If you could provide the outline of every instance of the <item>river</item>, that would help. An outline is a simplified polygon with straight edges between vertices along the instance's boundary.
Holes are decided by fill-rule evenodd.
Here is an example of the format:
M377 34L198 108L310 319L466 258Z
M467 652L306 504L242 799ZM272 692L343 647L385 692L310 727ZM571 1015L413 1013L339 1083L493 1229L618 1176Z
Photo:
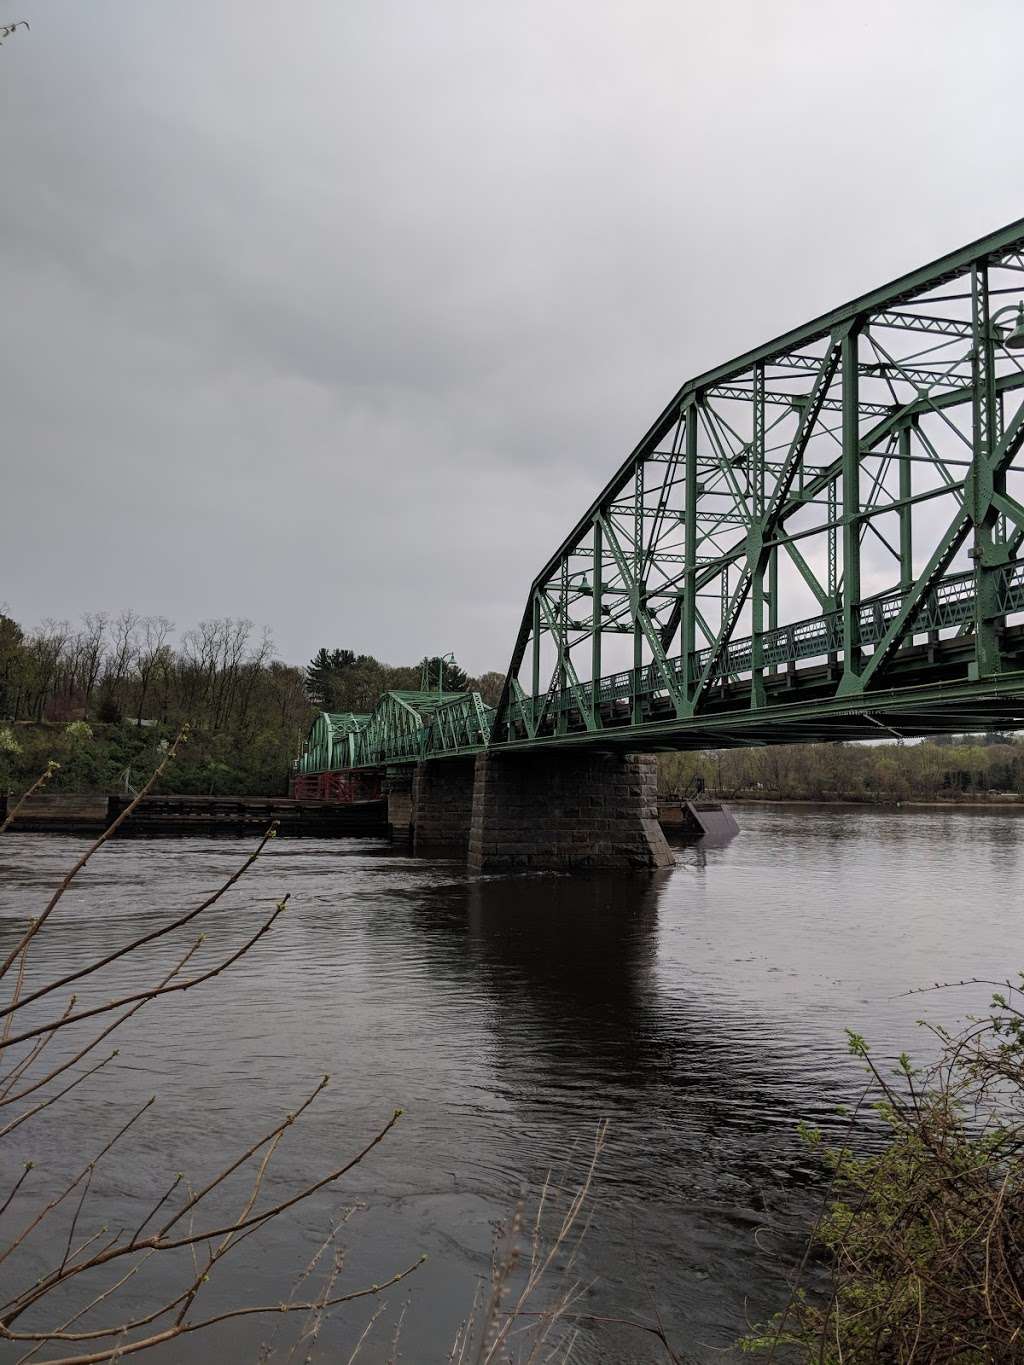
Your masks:
M196 1182L299 1102L325 1072L332 1084L283 1144L269 1191L276 1198L355 1151L400 1107L399 1125L334 1194L325 1192L227 1259L207 1292L210 1305L284 1299L341 1204L360 1204L344 1230L346 1287L381 1281L425 1251L428 1262L393 1292L357 1359L387 1361L400 1312L403 1361L441 1363L488 1267L495 1229L522 1197L529 1208L548 1170L580 1172L600 1120L610 1121L577 1268L584 1285L577 1308L602 1316L652 1318L656 1307L676 1348L691 1361L727 1361L739 1333L778 1306L822 1182L795 1129L799 1119L826 1121L861 1092L860 1065L846 1053L845 1027L864 1033L878 1057L927 1050L918 1018L951 1022L987 999L976 989L908 996L908 989L951 978L1003 975L1023 965L1024 814L1012 811L743 806L737 812L743 833L724 847L680 846L676 868L655 877L473 877L457 862L416 860L381 840L276 841L246 878L205 916L207 961L251 932L283 892L291 902L272 932L222 978L146 1007L120 1038L121 1056L87 1086L13 1135L3 1156L6 1181L23 1156L37 1161L36 1189L50 1190L152 1093L159 1101L97 1172L81 1224L125 1221L182 1169ZM112 843L73 885L32 957L34 977L67 969L201 897L227 876L246 851L237 841L185 840ZM36 912L82 845L78 840L10 833L0 840L0 947L6 950L25 915ZM246 1319L210 1339L194 1337L165 1349L163 1360L250 1362L275 1325ZM664 1360L654 1338L620 1328L583 1324L573 1361ZM351 1305L325 1326L315 1359L345 1361L375 1305ZM105 975L100 989L109 995L155 977L174 957L162 941ZM53 1249L37 1235L38 1257Z

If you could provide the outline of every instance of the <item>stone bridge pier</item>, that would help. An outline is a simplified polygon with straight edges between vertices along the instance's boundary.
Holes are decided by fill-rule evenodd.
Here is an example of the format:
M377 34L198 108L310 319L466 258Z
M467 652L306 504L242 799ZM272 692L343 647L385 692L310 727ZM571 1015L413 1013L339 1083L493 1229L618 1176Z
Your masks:
M465 858L468 848L474 793L474 757L425 760L416 764L412 787L413 852L428 854L434 851Z
M455 856L465 856L471 869L483 872L525 870L650 869L672 865L673 858L657 817L657 761L654 755L560 751L556 753L499 754L484 752L473 758L432 759L417 764L411 786L411 817L414 852L446 851Z

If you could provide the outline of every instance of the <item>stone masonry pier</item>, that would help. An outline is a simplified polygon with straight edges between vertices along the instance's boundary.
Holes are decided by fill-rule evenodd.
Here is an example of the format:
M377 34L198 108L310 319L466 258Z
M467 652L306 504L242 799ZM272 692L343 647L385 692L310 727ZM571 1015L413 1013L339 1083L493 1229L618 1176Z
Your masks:
M482 752L475 760L468 863L476 871L603 869L651 869L671 865L674 860L657 817L657 757L647 754L561 752L546 754L499 755Z
M466 858L471 869L482 872L607 869L624 871L671 866L674 860L658 819L657 762L655 755L561 751L556 752L501 755L485 752L473 757L425 760L412 767L389 769L383 783L392 833L401 838L411 834L413 851Z
M412 787L413 852L417 853L435 850L465 857L468 849L474 793L474 757L423 760L416 764Z

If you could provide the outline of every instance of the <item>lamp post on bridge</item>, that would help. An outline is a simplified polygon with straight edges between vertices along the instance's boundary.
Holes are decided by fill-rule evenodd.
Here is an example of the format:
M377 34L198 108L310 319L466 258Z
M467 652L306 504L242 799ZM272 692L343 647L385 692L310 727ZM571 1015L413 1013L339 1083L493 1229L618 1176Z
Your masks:
M437 692L439 696L443 694L444 688L444 669L446 663L455 665L455 657L453 652L449 652L444 655L424 658L421 668L420 690L425 693L431 690L431 681L430 676L431 666L435 661L438 667L437 686Z

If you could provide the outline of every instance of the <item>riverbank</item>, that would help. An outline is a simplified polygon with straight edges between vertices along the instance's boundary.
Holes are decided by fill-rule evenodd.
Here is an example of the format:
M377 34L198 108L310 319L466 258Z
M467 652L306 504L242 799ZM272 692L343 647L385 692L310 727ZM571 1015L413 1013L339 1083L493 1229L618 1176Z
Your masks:
M983 796L928 800L873 798L840 798L733 795L729 794L716 797L728 805L741 806L800 806L804 807L901 809L910 808L956 810L979 810L1024 809L1024 796L987 797Z
M140 787L164 757L180 731L175 725L73 720L69 722L0 722L0 789L19 795L35 781L51 761L60 764L47 785L50 792L103 798L128 786ZM279 797L287 794L288 774L302 733L296 727L275 718L256 732L238 735L225 730L191 727L164 784L183 796Z
M659 786L662 793L702 791L725 801L751 800L896 806L912 802L938 806L1024 800L1024 743L1016 736L995 734L936 738L918 742L826 743L669 754L659 756Z
M21 801L0 794L0 826L10 817L8 830L38 834L65 834L95 837L119 820L116 837L261 836L273 824L279 837L407 837L409 827L393 828L387 797L344 802L261 796L226 797L175 795L146 795L138 803L128 794L84 794L38 791ZM737 831L735 823L718 802L669 800L659 803L658 817L664 831L685 839L709 834L719 838L733 836Z

